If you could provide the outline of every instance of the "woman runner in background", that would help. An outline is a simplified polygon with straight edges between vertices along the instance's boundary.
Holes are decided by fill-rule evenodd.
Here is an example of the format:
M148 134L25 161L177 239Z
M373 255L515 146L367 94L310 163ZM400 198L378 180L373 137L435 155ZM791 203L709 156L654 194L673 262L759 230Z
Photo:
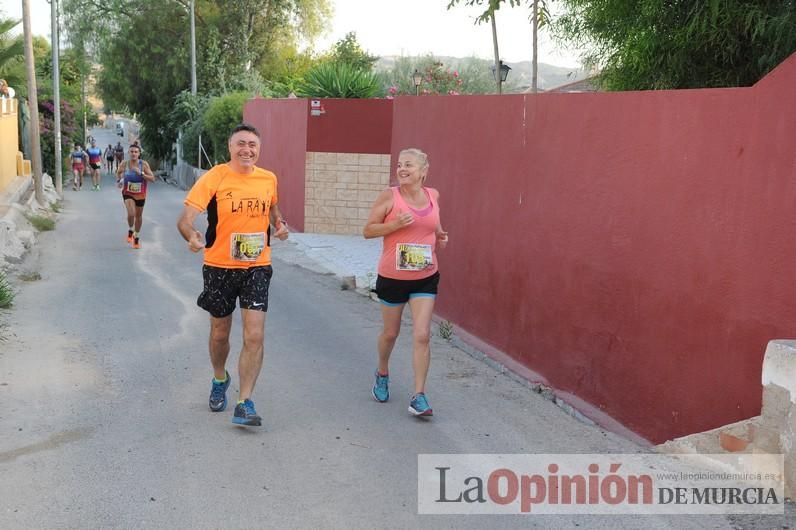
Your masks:
M143 212L147 191L147 183L155 181L155 177L146 161L140 159L141 151L139 145L135 144L129 147L128 152L129 158L117 168L116 175L118 184L122 191L122 195L126 209L128 227L127 240L135 250L140 248L139 236L142 225Z

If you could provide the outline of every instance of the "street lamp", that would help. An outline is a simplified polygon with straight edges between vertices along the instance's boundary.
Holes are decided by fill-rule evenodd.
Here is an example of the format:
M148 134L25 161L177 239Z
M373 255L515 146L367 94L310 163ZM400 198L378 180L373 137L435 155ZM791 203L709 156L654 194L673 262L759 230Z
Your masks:
M509 72L511 68L501 60L499 62L499 68L500 84L505 83ZM491 68L494 77L497 82L496 69L494 64Z
M416 95L419 95L419 88L422 83L422 73L417 70L419 69L415 69L412 78L416 91Z

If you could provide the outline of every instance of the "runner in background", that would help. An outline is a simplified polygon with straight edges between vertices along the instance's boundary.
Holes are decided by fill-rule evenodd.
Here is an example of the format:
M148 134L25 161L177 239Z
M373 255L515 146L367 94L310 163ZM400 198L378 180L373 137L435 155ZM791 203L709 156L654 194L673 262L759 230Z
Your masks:
M88 156L82 148L81 144L75 144L70 155L70 161L74 178L73 181L73 191L79 191L82 186L83 177Z
M426 154L417 149L407 149L400 152L396 173L398 186L386 189L376 199L363 232L365 239L383 237L383 251L378 267L376 292L381 302L383 329L377 340L378 362L372 394L377 401L386 402L389 398L389 359L400 331L402 314L405 304L409 304L413 325L413 347L414 393L410 400L408 411L415 416L431 416L433 411L424 392L430 363L431 320L440 276L437 263L436 248L445 248L449 235L441 228L438 191L424 186L429 166Z
M105 149L104 153L106 172L109 174L113 173L114 150L112 144L109 144L107 148Z
M128 150L129 158L126 162L119 166L116 171L117 183L121 189L126 210L128 227L127 240L135 250L140 248L140 235L143 219L143 213L147 192L147 183L155 181L155 177L146 161L140 159L141 150L139 145L130 145Z
M117 171L124 160L124 149L120 142L118 142L114 149L114 154L116 165L116 169Z
M91 145L87 150L88 158L92 180L92 191L100 191L100 180L101 178L100 171L102 167L102 155L103 153L101 148L97 147L96 141L92 136Z

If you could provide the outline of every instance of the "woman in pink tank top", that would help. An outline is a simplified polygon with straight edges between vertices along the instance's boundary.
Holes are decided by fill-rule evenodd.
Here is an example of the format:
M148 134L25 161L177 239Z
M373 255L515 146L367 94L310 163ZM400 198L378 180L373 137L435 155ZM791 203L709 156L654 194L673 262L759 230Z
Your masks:
M433 412L424 393L430 361L430 348L431 320L439 279L436 249L446 247L449 235L442 229L439 211L439 194L436 189L424 187L429 166L426 154L416 148L400 151L396 174L398 186L385 189L375 201L363 231L364 238L383 237L383 249L378 268L376 291L381 302L383 329L377 340L378 363L372 395L379 403L389 400L389 359L399 333L402 313L405 305L409 303L413 322L413 345L414 393L409 406L409 412L417 416L431 416Z

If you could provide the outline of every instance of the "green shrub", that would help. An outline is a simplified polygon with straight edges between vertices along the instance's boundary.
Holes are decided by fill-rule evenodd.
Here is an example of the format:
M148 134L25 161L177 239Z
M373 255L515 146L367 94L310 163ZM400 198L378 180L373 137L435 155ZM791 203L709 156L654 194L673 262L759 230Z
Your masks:
M31 214L31 215L26 216L29 222L39 231L49 231L54 230L55 226L55 221L47 217L40 215Z
M0 270L0 308L6 308L10 307L13 303L14 298L15 294L8 281L4 273Z
M307 72L303 81L298 86L298 95L305 97L348 98L367 98L378 97L382 95L382 87L378 76L371 72L360 69L343 62L326 62L317 65Z
M234 127L242 122L243 116L243 105L252 96L247 92L232 92L212 99L204 113L203 120L203 127L212 142L212 153L205 142L206 149L216 161L228 160L228 151L227 142L230 132Z

